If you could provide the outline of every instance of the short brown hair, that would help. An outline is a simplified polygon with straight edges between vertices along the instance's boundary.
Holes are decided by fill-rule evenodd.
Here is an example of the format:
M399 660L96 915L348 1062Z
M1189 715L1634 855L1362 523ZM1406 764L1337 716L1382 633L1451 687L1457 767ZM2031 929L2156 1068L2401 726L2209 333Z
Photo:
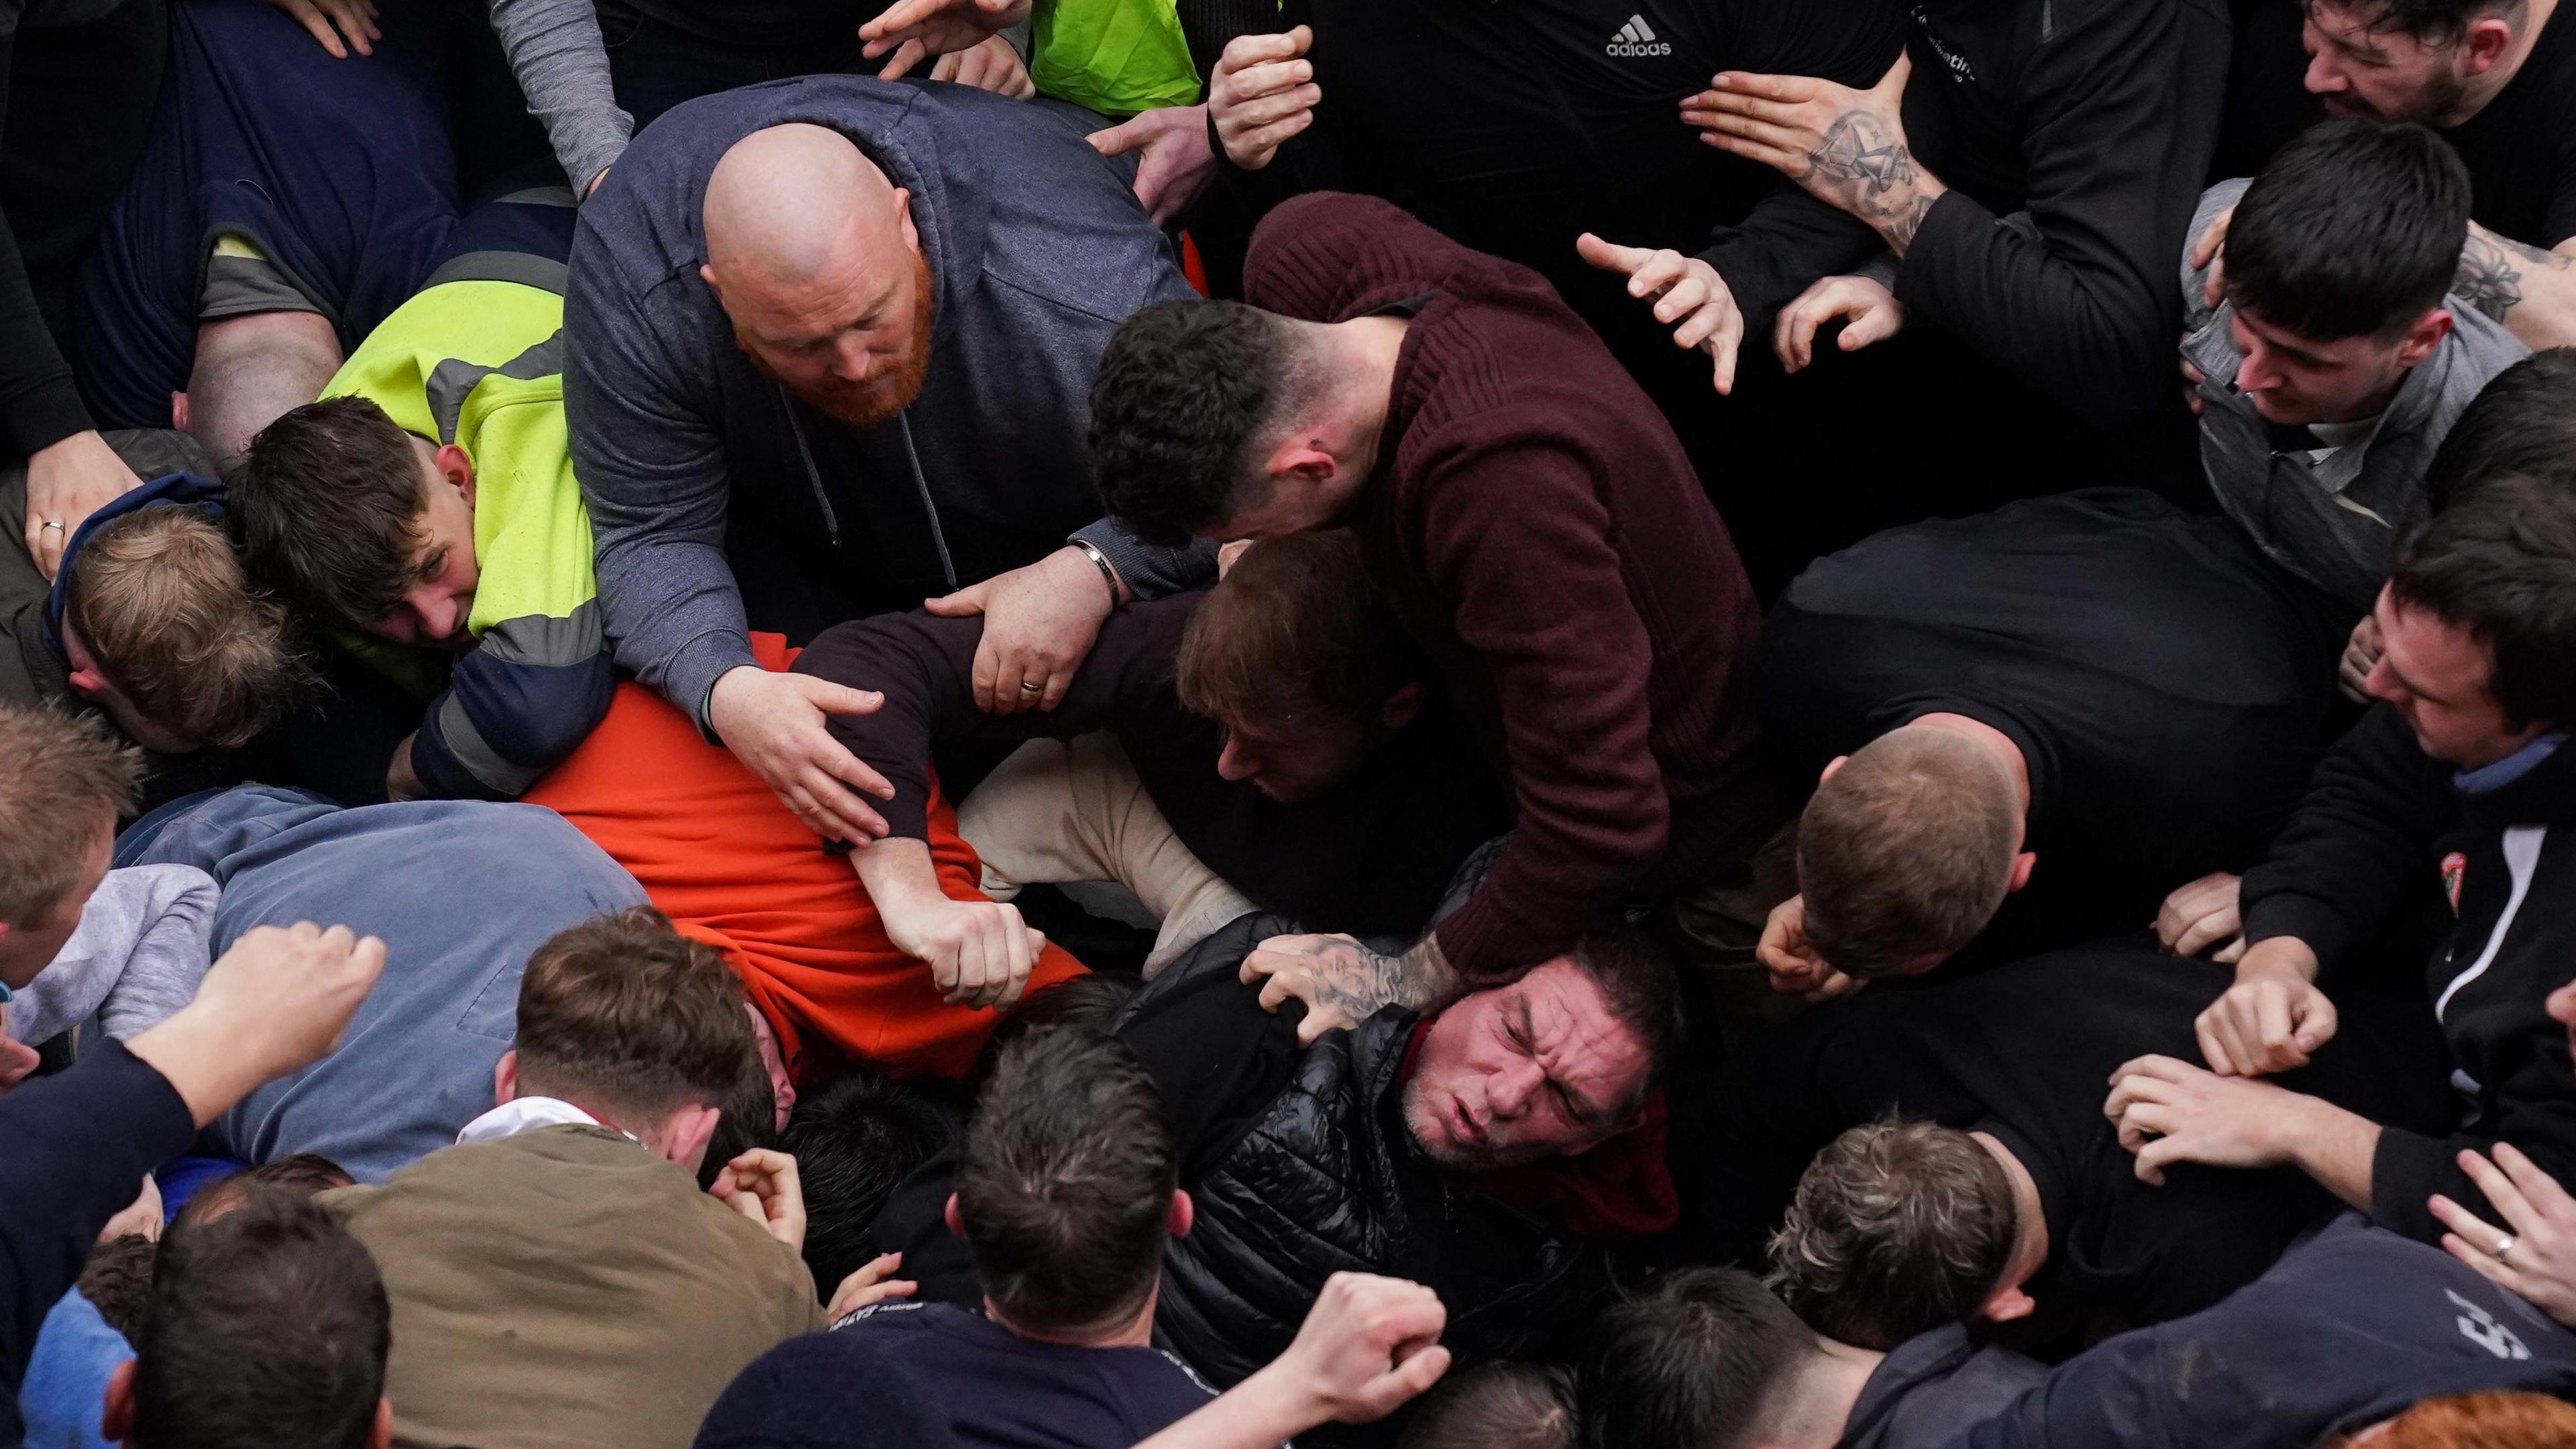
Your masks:
M717 950L677 934L664 914L648 906L588 921L559 933L537 948L524 971L518 1000L516 1047L519 1080L528 1094L563 1097L613 1115L641 1120L660 1118L686 1105L720 1106L758 1052L743 988Z
M1198 714L1221 721L1264 721L1290 725L1371 723L1393 693L1424 678L1423 659L1363 570L1358 543L1347 531L1334 530L1262 540L1247 550L1193 612L1175 660L1175 680L1182 703Z
M2423 1401L2387 1423L2384 1432L2368 1441L2372 1449L2555 1449L2576 1442L2576 1406L2537 1392L2488 1390ZM2337 1442L2348 1447L2355 1442L2346 1438Z
M1574 1374L1568 1366L1496 1360L1450 1376L1426 1395L1398 1438L1399 1449L1574 1449L1578 1439Z
M1991 1153L1966 1132L1929 1123L1889 1121L1849 1129L1828 1146L1803 1173L1784 1225L1770 1242L1768 1284L1812 1329L1845 1343L1883 1351L1930 1329L1970 1316L1994 1290L2010 1263L2018 1228L2011 1184Z
M1984 744L1946 728L1902 728L1855 751L1816 791L1799 823L1797 857L1806 936L1821 957L1839 971L1861 979L1890 975L1918 957L1954 953L1981 932L2007 894L2023 809L2008 769Z
M51 708L0 704L0 921L20 926L49 916L75 886L99 829L110 828L137 805L142 764L137 751L112 739L102 727Z
M232 502L252 572L304 610L326 621L363 629L394 611L415 579L416 522L424 507L423 477L414 439L370 398L347 395L308 403L282 415L258 433L230 483Z
M65 617L104 673L146 719L201 745L235 748L251 741L313 684L315 677L279 603L251 586L221 526L193 508L155 505L108 521L83 543L75 562Z

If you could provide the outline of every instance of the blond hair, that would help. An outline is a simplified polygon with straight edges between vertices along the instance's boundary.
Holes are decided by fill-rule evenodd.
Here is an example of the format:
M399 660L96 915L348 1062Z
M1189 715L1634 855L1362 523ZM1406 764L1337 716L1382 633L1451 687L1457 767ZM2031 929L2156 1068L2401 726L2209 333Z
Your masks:
M67 616L99 667L144 717L201 745L239 747L265 728L313 679L309 664L290 636L285 609L250 584L222 528L192 507L164 506L141 509L102 525L77 554Z
M0 704L0 922L21 925L51 916L74 887L97 834L136 806L142 764L136 751L114 740L103 728L51 708Z

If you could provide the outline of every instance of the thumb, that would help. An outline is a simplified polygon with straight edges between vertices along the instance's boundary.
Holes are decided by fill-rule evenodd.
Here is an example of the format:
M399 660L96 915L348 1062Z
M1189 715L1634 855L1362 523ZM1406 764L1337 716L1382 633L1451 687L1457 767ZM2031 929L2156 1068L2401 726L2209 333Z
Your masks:
M1451 1364L1451 1350L1444 1345L1435 1344L1421 1349L1397 1364L1387 1376L1390 1386L1402 1395L1393 1402L1398 1404L1423 1394L1442 1378Z
M1595 268L1632 273L1647 255L1639 249L1611 243L1595 234L1587 232L1577 238L1576 248L1580 257Z
M1910 55L1902 50L1889 70L1872 89L1877 92L1901 96L1910 75Z
M925 611L936 617L971 617L980 615L985 611L986 585L977 584L944 596L926 600L923 607Z
M1035 928L1025 928L1029 947L1032 954L1040 953L1044 950L1047 938L1043 932Z
M1865 307L1853 314L1847 322L1838 344L1843 351L1854 351L1890 337L1896 332L1896 314L1891 307Z
M1113 127L1091 133L1085 138L1099 154L1108 157L1119 156L1144 144L1145 132L1141 124L1143 117L1138 117Z
M834 714L871 714L883 705L884 698L881 693L836 684L809 676L791 676L807 681L803 687L806 699L824 712Z

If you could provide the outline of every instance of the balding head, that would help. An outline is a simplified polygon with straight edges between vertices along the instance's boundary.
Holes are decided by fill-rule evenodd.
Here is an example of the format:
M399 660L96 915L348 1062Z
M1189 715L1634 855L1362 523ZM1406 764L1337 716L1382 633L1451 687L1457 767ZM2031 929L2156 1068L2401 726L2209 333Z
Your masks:
M892 417L917 395L928 359L933 299L931 280L910 211L910 193L892 183L848 138L826 127L797 123L757 130L725 151L709 177L702 214L708 260L701 273L733 321L738 342L753 362L811 403L847 420L867 425Z

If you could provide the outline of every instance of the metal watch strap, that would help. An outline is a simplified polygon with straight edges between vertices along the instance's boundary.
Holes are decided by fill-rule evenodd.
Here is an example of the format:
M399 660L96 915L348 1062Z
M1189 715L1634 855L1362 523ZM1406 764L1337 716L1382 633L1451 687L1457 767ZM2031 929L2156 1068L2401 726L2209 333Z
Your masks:
M1105 554L1089 540L1077 538L1073 540L1074 545L1084 553L1100 572L1108 589L1113 610L1121 603L1121 586L1118 574Z

